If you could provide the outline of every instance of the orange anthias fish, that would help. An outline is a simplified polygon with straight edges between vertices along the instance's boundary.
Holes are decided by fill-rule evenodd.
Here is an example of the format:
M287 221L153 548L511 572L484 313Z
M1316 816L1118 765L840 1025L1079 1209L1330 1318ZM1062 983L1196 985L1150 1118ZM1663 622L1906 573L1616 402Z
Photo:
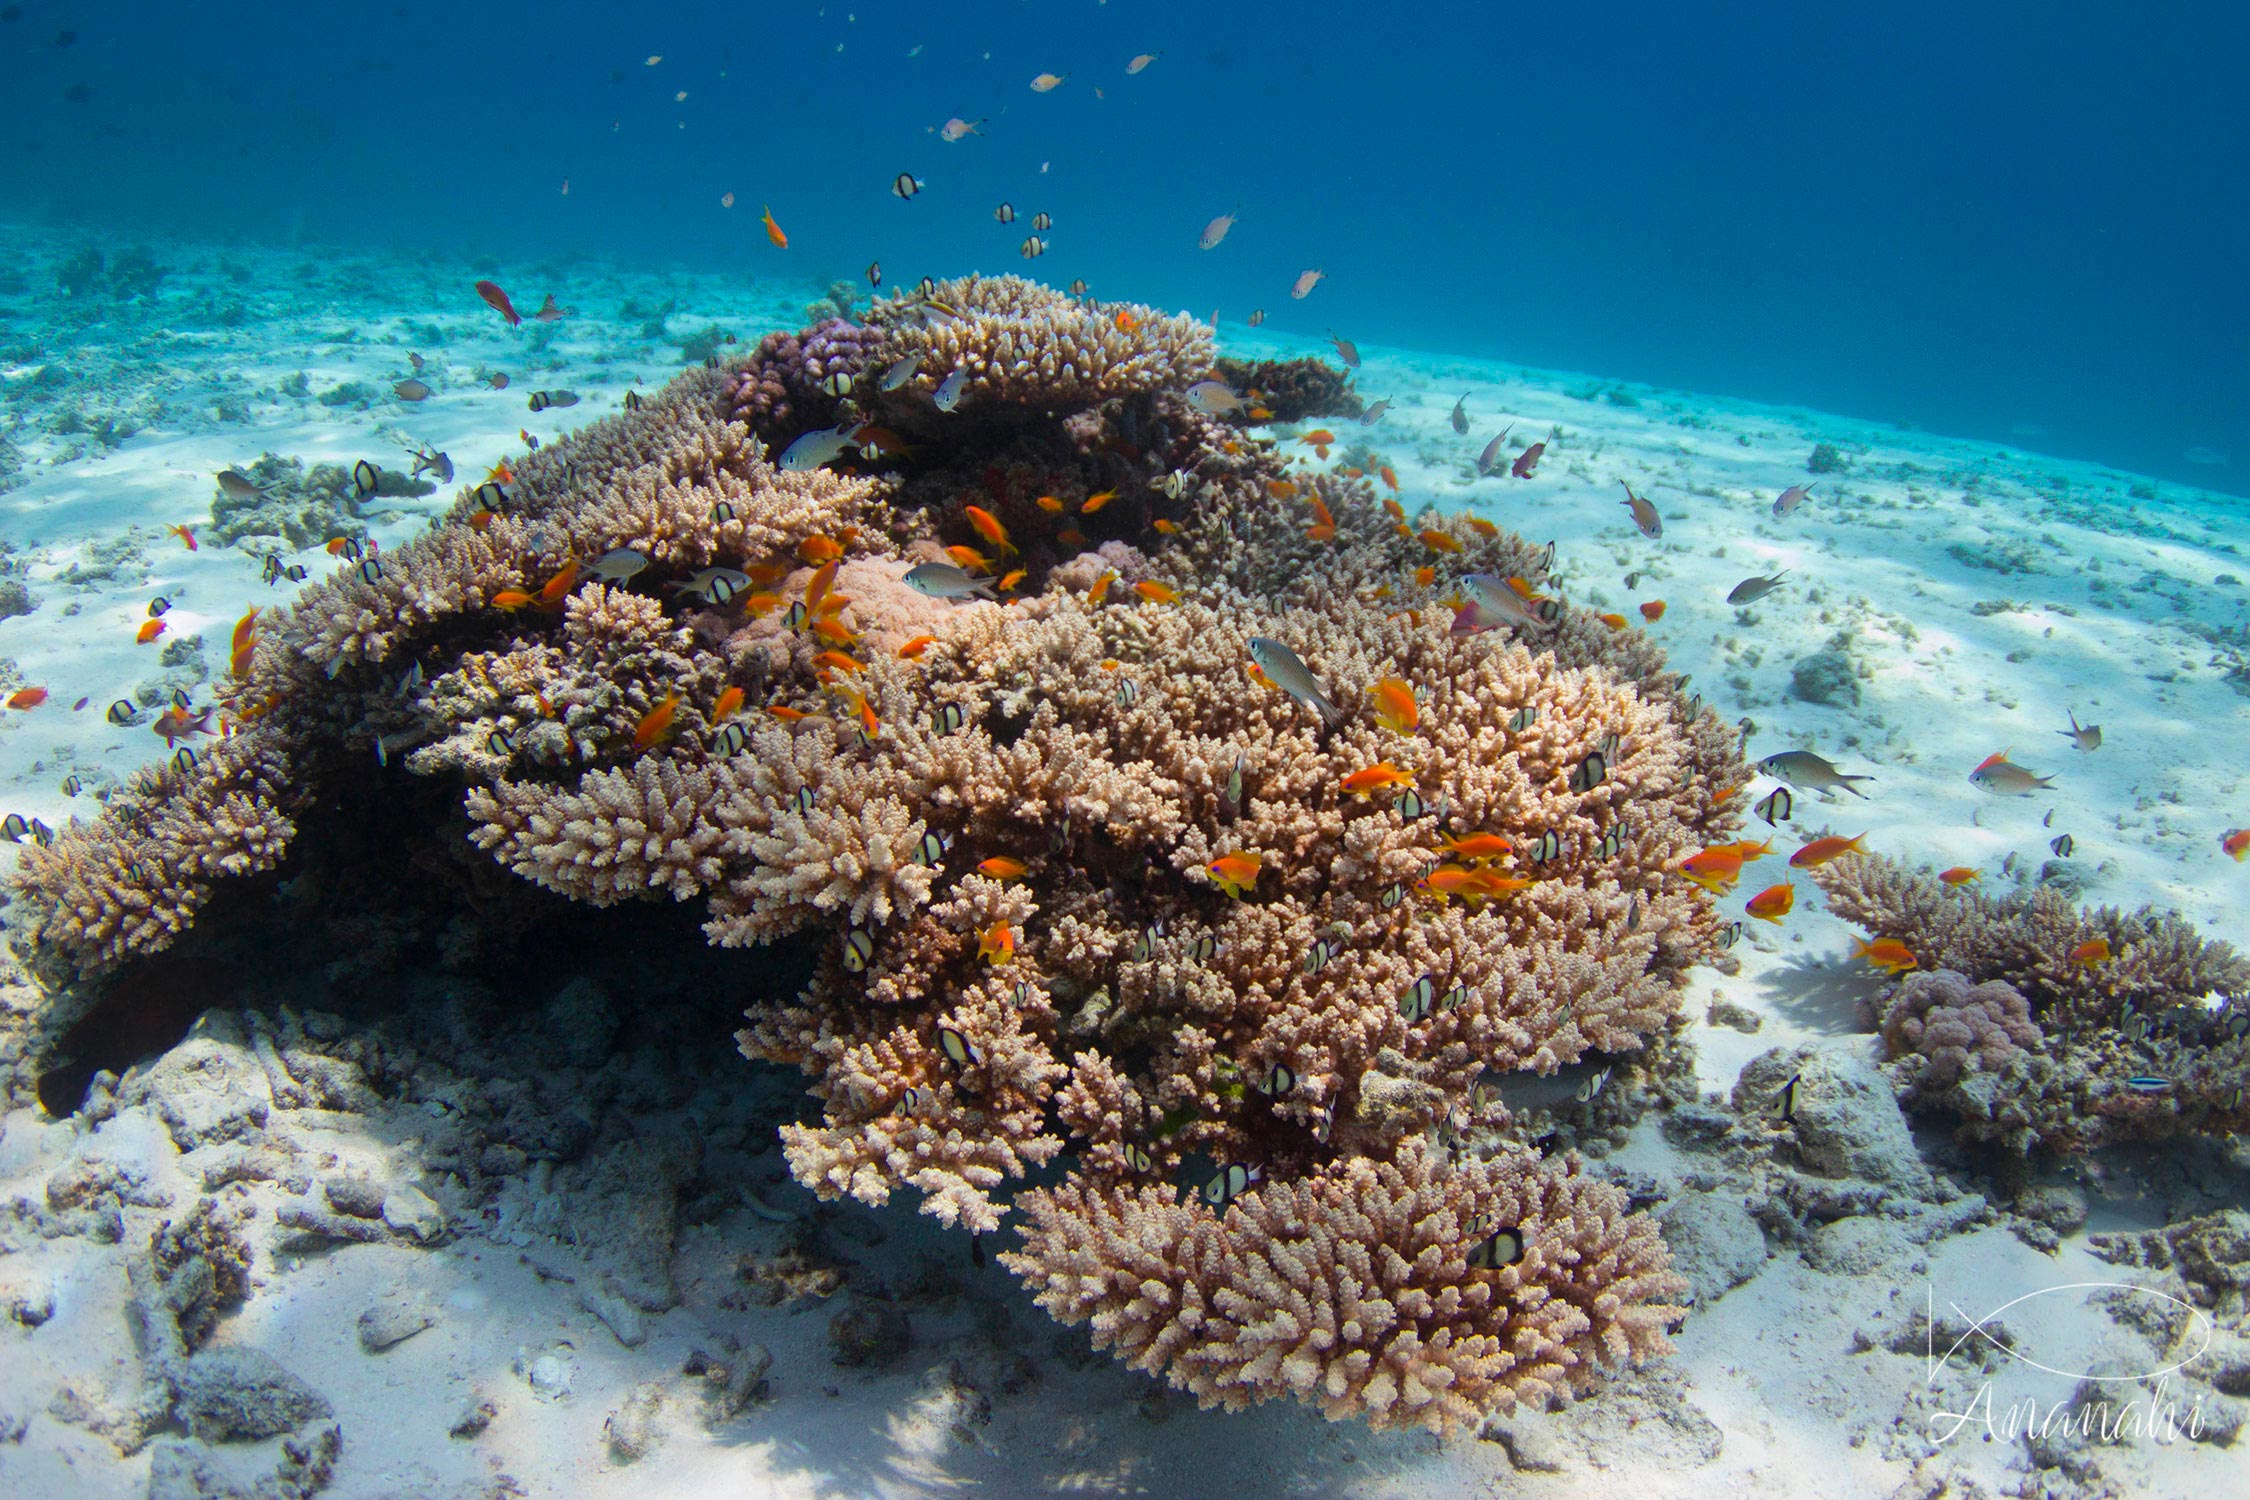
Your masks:
M1778 924L1793 908L1794 884L1786 882L1768 888L1752 897L1744 908L1750 916Z
M1462 543L1448 533L1434 529L1424 529L1418 533L1420 539L1429 549L1442 553L1459 553L1463 551Z
M819 566L808 581L805 594L805 601L808 613L817 613L823 600L833 584L840 562L840 558L832 558Z
M1041 510L1051 515L1063 513L1067 508L1066 503L1054 495L1041 495L1035 502Z
M1489 539L1496 538L1499 534L1499 529L1495 523L1482 517L1472 516L1462 516L1461 520L1480 536Z
M898 648L896 654L900 659L918 660L936 639L934 635L924 634L913 637Z
M1327 428L1320 428L1302 435L1296 440L1302 445L1310 447L1320 447L1333 445L1336 441L1335 434Z
M639 720L632 737L635 750L645 750L662 740L670 731L682 697L676 689L667 693L666 697Z
M1772 852L1772 837L1762 842L1753 842L1747 839L1725 846L1713 846L1729 848L1744 863L1756 862L1767 854Z
M1012 962L1015 946L1014 936L1008 922L1004 919L995 922L980 935L977 957L997 966Z
M2236 829L2223 834L2220 841L2222 850L2240 862L2250 855L2250 829Z
M1958 866L1939 872L1938 878L1946 885L1956 887L1964 885L1981 878L1981 870L1974 867Z
M1666 611L1665 601L1657 600L1642 603L1639 607L1639 611L1647 622L1653 623L1661 619Z
M1484 900L1529 888L1534 881L1507 876L1489 868L1473 869L1458 865L1442 864L1423 877L1418 888L1436 896L1442 902L1457 895L1473 906L1480 905Z
M1352 773L1340 781L1341 790L1363 799L1382 788L1416 785L1414 774L1385 761Z
M530 606L534 601L534 596L526 591L515 589L503 589L493 595L490 602L495 607L509 611L517 610Z
M1400 484L1394 470L1387 464L1379 467L1378 474L1384 484L1391 490L1395 492L1400 489Z
M787 237L770 212L770 206L765 206L762 217L765 231L769 239L776 247L786 249L789 243Z
M1164 584L1152 581L1142 581L1133 585L1134 591L1150 603L1159 604L1169 604L1176 603L1178 599L1176 592Z
M6 699L6 706L11 709L27 710L38 706L46 701L49 695L48 690L42 687L29 687L14 692Z
M1436 578L1436 571L1433 567L1424 566L1416 570L1413 576L1417 586L1428 588L1434 585Z
M1117 493L1115 489L1108 489L1089 496L1080 506L1080 514L1092 514L1102 509Z
M1872 941L1855 940L1853 956L1863 958L1872 966L1884 969L1893 976L1918 966L1918 959L1902 942L1894 938L1880 938Z
M136 632L136 643L146 644L154 641L168 629L166 622L160 619L145 621Z
M1074 527L1066 527L1056 532L1056 540L1063 545L1076 548L1085 548L1088 540L1084 533Z
M816 534L807 537L800 542L796 550L798 558L807 565L818 565L840 558L843 551L843 545L835 539L822 535Z
M1277 499L1290 499L1298 493L1298 487L1294 482L1287 480L1269 480L1266 484L1270 497Z
M488 471L487 482L496 483L504 487L511 486L517 481L507 460L502 459Z
M2113 956L2106 938L2097 937L2075 947L2070 954L2070 962L2076 966L2089 968L2110 960Z
M1739 880L1743 859L1732 844L1708 847L1681 860L1677 867L1680 873L1714 894L1725 895Z
M860 639L859 633L854 631L832 612L813 621L810 628L813 633L838 646L849 646Z
M1444 840L1441 846L1455 858L1472 861L1488 861L1510 855L1513 850L1512 841L1502 835L1491 833L1478 833L1465 836L1451 837Z
M1863 842L1867 833L1847 839L1840 836L1829 836L1815 839L1803 846L1790 857L1789 864L1794 868L1817 868L1849 853L1864 853Z
M764 711L774 718L793 723L816 717L808 711L784 705L766 705Z
M1597 619L1613 630L1622 630L1626 628L1628 623L1622 615L1612 612L1606 612L1597 615Z
M1007 881L1020 879L1027 873L1028 867L1024 862L1005 856L994 856L981 861L977 867L981 873L996 880Z
M1418 707L1411 685L1396 677L1379 680L1371 691L1377 722L1394 733L1406 733L1416 728L1419 722Z
M1016 550L1003 524L989 512L971 504L965 508L964 514L972 527L985 542L999 549L1002 555L1013 554Z
M551 608L559 606L576 582L579 574L579 567L576 560L571 560L538 591L537 601L542 608Z
M992 560L964 545L952 545L943 548L947 555L956 565L967 571L975 573L988 573L992 571Z
M1255 852L1230 852L1208 861L1206 868L1216 884L1229 896L1238 899L1256 884L1262 865L1262 854Z
M738 686L729 685L719 696L710 715L711 722L715 724L723 721L741 708L745 698L744 690Z
M523 321L504 290L490 280L479 280L473 286L482 300L501 313L510 326L519 326Z
M846 653L831 650L819 653L813 659L814 665L854 674L864 671L864 665Z
M1089 588L1087 597L1090 604L1100 604L1110 584L1116 579L1117 575L1114 569L1101 574Z
M188 550L192 552L198 550L197 542L192 530L188 525L175 525L166 527L167 533L175 536L182 540Z
M234 625L230 646L230 672L238 680L247 679L258 637L256 622L260 609L253 607Z

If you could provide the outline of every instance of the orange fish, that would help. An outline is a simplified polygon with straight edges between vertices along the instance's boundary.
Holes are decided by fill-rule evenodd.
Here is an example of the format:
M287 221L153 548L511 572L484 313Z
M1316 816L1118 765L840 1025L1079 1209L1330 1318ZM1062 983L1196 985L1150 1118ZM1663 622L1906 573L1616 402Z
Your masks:
M778 562L768 562L747 565L743 571L757 588L770 588L786 577L791 570L787 564Z
M796 550L798 559L808 565L819 565L841 557L843 548L839 542L824 535L815 534L807 537L800 542Z
M1726 846L1715 846L1729 849L1744 863L1756 862L1772 851L1772 837L1756 843L1746 839Z
M1020 879L1027 873L1028 865L1018 860L1004 856L994 856L979 862L977 867L980 872L993 879L1004 881Z
M488 527L497 516L497 512L487 509L480 509L471 513L467 519L472 529L480 532Z
M1121 669L1122 663L1116 658L1104 658L1097 664L1099 669L1105 672L1114 672Z
M832 650L821 652L812 659L815 665L855 674L864 671L863 664L847 654Z
M856 698L856 713L863 733L870 741L881 736L882 728L881 721L874 711L868 699L862 696Z
M136 643L146 644L154 641L168 629L166 622L160 619L145 621L136 632Z
M1442 864L1425 874L1417 888L1436 896L1441 902L1458 895L1474 907L1489 898L1529 888L1533 881L1503 875L1491 869L1474 869L1452 864Z
M815 716L807 711L783 705L766 705L765 710L769 715L785 722L799 722Z
M1100 575L1088 590L1088 599L1090 604L1100 604L1110 584L1116 579L1117 575L1113 569Z
M1157 604L1169 604L1177 602L1178 597L1175 591L1164 584L1152 581L1142 581L1133 585L1134 591L1149 602Z
M1677 867L1680 873L1714 894L1725 894L1739 881L1743 858L1732 845L1720 845L1704 849L1681 860Z
M1383 483L1394 492L1400 489L1399 481L1393 469L1387 465L1379 466L1378 473Z
M1014 936L1008 922L1004 919L995 922L980 935L977 957L997 966L1012 962L1015 946Z
M6 706L11 709L26 710L36 707L45 702L49 695L48 690L42 687L31 687L17 690L6 699Z
M1383 507L1386 512L1394 521L1403 523L1406 519L1406 514L1398 501L1392 498L1387 497L1382 500Z
M1255 852L1230 852L1207 862L1206 868L1215 882L1228 896L1239 899L1257 883L1262 865L1262 854Z
M1455 858L1472 861L1488 861L1510 855L1513 849L1512 842L1504 836L1492 833L1479 833L1464 836L1450 837L1442 841L1442 847Z
M516 610L532 605L535 596L522 590L514 589L503 589L493 595L490 602L495 607L510 611Z
M230 671L237 680L247 678L252 661L258 636L256 625L259 608L252 607L234 626L230 646Z
M1336 534L1336 527L1332 522L1317 524L1307 527L1304 534L1307 539L1322 542L1332 540Z
M1155 530L1161 534L1169 536L1179 534L1180 527L1168 519L1158 518L1152 523Z
M997 587L1002 592L1012 591L1020 585L1027 576L1027 569L1017 568L1010 571L1002 576L998 582Z
M2222 850L2240 862L2250 855L2250 829L2236 829L2223 834L2220 839Z
M1001 522L989 512L979 507L973 505L965 507L964 513L972 527L983 540L999 549L1003 556L1016 551L1007 531Z
M1612 612L1599 614L1596 618L1613 630L1621 630L1626 628L1628 622L1622 615Z
M1360 468L1349 466L1341 466L1336 471L1340 476L1350 478L1359 478L1364 477L1364 471Z
M1436 572L1434 567L1424 566L1416 570L1413 576L1415 582L1418 586L1427 588L1434 585L1436 578Z
M541 607L553 607L559 605L578 579L579 567L576 560L571 560L538 591L537 600Z
M674 690L667 693L666 697L639 720L632 737L635 750L646 750L667 735L670 730L681 699L680 692Z
M1068 546L1083 548L1087 542L1086 536L1074 527L1067 527L1057 532L1056 538L1058 542Z
M859 634L852 630L833 614L827 614L812 622L811 629L814 633L839 646L849 646L860 638Z
M1113 499L1116 493L1115 489L1108 489L1089 496L1080 506L1080 514L1091 514L1097 512Z
M779 248L787 249L789 243L787 237L771 214L769 206L765 206L763 214L763 225L770 241Z
M2106 938L2097 937L2075 947L2069 956L2071 963L2076 966L2089 968L2110 960L2113 956Z
M1894 938L1882 938L1871 941L1854 940L1853 956L1866 959L1872 966L1884 969L1895 977L1899 973L1918 967L1918 960L1902 942Z
M1461 553L1463 549L1459 541L1448 533L1434 529L1425 529L1418 533L1424 544L1432 550L1444 553Z
M1867 833L1854 837L1829 836L1815 839L1803 846L1790 857L1789 864L1794 868L1816 868L1849 853L1864 853L1863 841Z
M1038 497L1036 503L1039 508L1049 514L1062 514L1067 508L1065 502L1051 494Z
M817 612L834 581L841 559L833 557L818 567L807 582L805 598L808 613Z
M1377 789L1399 786L1412 787L1415 783L1413 774L1385 761L1349 774L1340 782L1341 790L1364 799Z
M1958 866L1949 868L1939 873L1938 877L1945 885L1957 887L1961 886L1981 878L1981 870L1973 867Z
M745 699L745 693L741 687L730 685L719 696L710 715L711 722L715 724L721 722L740 709Z
M1745 909L1750 916L1779 924L1782 917L1793 909L1794 884L1786 882L1768 888L1754 896L1747 903Z
M1320 428L1302 435L1297 440L1302 446L1315 447L1334 445L1336 438L1331 430Z
M174 525L165 528L167 533L175 536L182 540L188 550L192 552L198 550L196 539L191 528L185 525Z
M1663 600L1643 602L1638 608L1645 620L1654 623L1662 618L1666 610L1666 605Z
M992 569L991 559L964 545L951 545L943 549L958 567L971 572L989 573Z
M1517 576L1508 576L1505 581L1509 588L1525 602L1535 602L1542 597L1534 586L1526 580Z
M1120 332L1133 332L1139 325L1139 320L1128 310L1121 309L1114 315L1114 325Z
M753 619L760 619L783 606L786 602L780 594L768 591L760 591L748 595L745 600L745 608Z
M1464 516L1460 520L1479 535L1488 539L1496 538L1499 534L1499 528L1492 522L1482 517Z
M1247 675L1255 682L1266 689L1279 690L1279 685L1264 672L1254 660L1247 664Z
M1371 690L1378 722L1394 733L1406 733L1419 726L1418 706L1411 686L1399 678L1380 679Z
M499 484L504 487L511 486L515 483L516 479L508 462L504 459L497 463L488 471L487 482Z
M918 660L937 639L934 635L924 634L913 637L898 648L896 654L900 659Z
M1265 482L1269 495L1276 499L1288 499L1298 494L1298 486L1292 481L1276 479Z

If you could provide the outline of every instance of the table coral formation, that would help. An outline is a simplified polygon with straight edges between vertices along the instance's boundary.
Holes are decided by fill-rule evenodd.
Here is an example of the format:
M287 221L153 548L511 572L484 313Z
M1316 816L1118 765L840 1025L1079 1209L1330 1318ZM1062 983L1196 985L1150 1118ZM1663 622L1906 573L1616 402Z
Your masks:
M1203 326L1146 308L1083 304L1014 278L968 279L776 342L736 369L691 371L646 405L524 458L498 507L476 490L431 535L315 585L257 630L232 690L241 730L201 760L157 774L23 864L18 933L67 1011L166 948L224 940L194 923L213 893L319 864L331 840L298 837L308 816L456 900L443 944L519 921L526 902L697 901L710 943L801 954L811 973L801 991L750 995L741 1050L805 1070L821 1116L783 1129L791 1170L817 1193L878 1202L909 1186L941 1222L991 1233L1020 1208L1032 1223L1008 1261L1054 1312L1214 1405L1294 1393L1337 1415L1451 1428L1519 1398L1544 1400L1661 1348L1675 1282L1652 1226L1618 1194L1512 1143L1490 1077L1635 1052L1673 1022L1685 971L1719 941L1708 898L1668 872L1679 857L1730 835L1745 773L1735 735L1684 693L1648 640L1564 605L1549 627L1458 632L1446 597L1473 571L1556 593L1551 554L1507 533L1381 508L1365 482L1304 475L1187 396L1213 363ZM849 470L780 468L772 454L825 425L854 438ZM1376 720L1379 682L1412 701L1411 726ZM1197 1303L1149 1301L1152 1277ZM958 411L931 399L957 373Z
M2113 1142L2250 1130L2250 960L2223 942L2202 940L2178 915L2155 911L2081 910L2051 888L1993 898L1906 869L1880 856L1864 855L1814 870L1834 912L1878 937L1901 941L1928 975L1909 975L1887 998L1882 1034L1906 1086L1908 1102L1953 1114L1966 1138L2000 1142L2015 1149L2084 1150Z

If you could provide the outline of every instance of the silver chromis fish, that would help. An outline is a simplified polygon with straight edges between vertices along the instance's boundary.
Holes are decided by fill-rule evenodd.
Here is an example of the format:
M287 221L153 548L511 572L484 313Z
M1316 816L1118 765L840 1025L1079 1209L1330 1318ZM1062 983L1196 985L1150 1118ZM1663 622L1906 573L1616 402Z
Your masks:
M1512 431L1512 424L1485 446L1476 462L1477 475L1483 477L1506 467L1501 461L1505 444Z
M1858 796L1865 797L1853 783L1873 779L1870 775L1847 775L1815 752L1798 750L1778 753L1757 762L1762 771L1799 789L1820 790L1847 790Z
M2079 726L2073 710L2070 714L2071 730L2056 732L2071 740L2081 752L2090 752L2099 749L2102 743L2102 732L2099 725Z
M651 560L646 554L634 549L620 547L607 552L587 567L586 576L592 579L621 583L628 582L651 565Z
M918 592L933 598L958 600L973 597L995 598L994 580L976 578L953 564L932 562L918 565L904 574L904 582Z
M1466 393L1462 394L1452 411L1450 420L1453 430L1460 435L1465 435L1469 429L1469 424L1465 409Z
M1451 627L1453 635L1473 634L1507 624L1523 628L1539 628L1551 624L1560 617L1561 605L1553 599L1541 599L1535 603L1521 598L1505 579L1489 574L1469 574L1459 580L1465 599Z
M1237 212L1217 216L1207 224L1199 236L1198 247L1203 250L1213 249L1224 240L1236 222Z
M1344 711L1328 698L1304 662L1286 645L1270 638L1257 637L1250 640L1249 647L1253 659L1261 670L1281 690L1311 707L1318 713L1325 727L1332 728L1344 719Z
M1771 576L1756 576L1745 579L1736 585L1726 597L1729 604L1745 605L1756 601L1780 586L1788 570L1783 570Z
M2005 750L1989 757L1970 773L1968 780L1981 789L1995 794L2023 796L2051 786L2053 778L2040 776L2010 761Z
M854 421L832 428L815 429L800 436L780 455L775 466L784 472L799 472L818 468L836 459L846 447L851 446L851 436L859 424Z
M1189 404L1205 415L1217 417L1225 416L1243 408L1246 404L1241 396L1225 383L1217 380L1205 380L1191 385L1184 394Z
M1809 497L1812 487L1808 485L1792 485L1784 490L1773 503L1772 510L1773 517L1780 518L1788 516Z
M1634 494L1629 484L1621 480L1627 498L1623 503L1630 511L1635 524L1643 536L1652 539L1662 538L1662 519L1653 504L1645 498Z
M966 370L958 368L948 374L936 389L933 400L940 411L952 412L959 405L967 385L968 375Z
M879 382L880 390L886 392L896 391L914 378L921 360L921 354L913 354L897 360L886 369Z

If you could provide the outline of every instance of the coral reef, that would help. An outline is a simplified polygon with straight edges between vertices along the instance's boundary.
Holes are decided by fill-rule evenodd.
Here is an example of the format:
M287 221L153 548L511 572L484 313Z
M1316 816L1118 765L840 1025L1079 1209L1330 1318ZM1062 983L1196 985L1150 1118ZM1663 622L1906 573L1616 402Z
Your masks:
M1350 388L1351 375L1318 359L1309 357L1282 361L1246 361L1222 357L1217 363L1217 375L1238 391L1257 391L1276 422L1295 422L1322 417L1360 417L1366 403Z
M689 371L643 405L524 457L501 515L466 496L430 535L317 583L261 625L229 688L240 732L128 789L22 864L11 926L63 1019L135 988L152 954L193 958L309 911L362 954L412 942L472 963L560 908L693 900L710 943L782 954L773 984L748 998L741 1050L806 1072L820 1115L782 1129L790 1170L823 1196L878 1202L910 1186L939 1221L991 1233L1020 1205L1032 1223L1009 1262L1054 1309L1210 1404L1297 1393L1336 1415L1449 1428L1520 1397L1540 1402L1659 1349L1674 1285L1652 1226L1613 1193L1514 1144L1488 1076L1636 1053L1673 1023L1685 969L1716 952L1714 911L1669 865L1733 830L1745 772L1735 734L1683 695L1653 644L1571 607L1532 635L1454 634L1444 596L1463 572L1545 577L1541 550L1426 511L1415 524L1456 538L1441 577L1413 581L1433 553L1359 481L1303 474L1182 397L1212 366L1206 328L1147 308L1083 304L1016 278L966 279L759 347L738 369ZM901 441L862 444L860 473L778 469L770 455L849 404ZM909 580L949 548L998 598L934 598ZM1278 682L1250 669L1254 640L1287 647L1318 686ZM1415 723L1389 729L1370 712L1384 678L1412 692ZM1140 1302L1152 1277L1205 1300L1162 1312ZM1009 1197L1028 1172L1062 1164L1060 1185ZM930 399L955 374L956 410Z
M2250 960L2225 943L2206 941L2175 913L2080 908L2049 887L1995 898L1952 886L1874 855L1824 865L1813 873L1834 912L1879 937L1901 940L1927 973L1909 976L1885 999L1883 1033L1911 1103L1955 1114L1963 1137L2005 1143L2013 1149L2083 1150L2119 1141L2250 1129L2243 1088L2250 1082Z

